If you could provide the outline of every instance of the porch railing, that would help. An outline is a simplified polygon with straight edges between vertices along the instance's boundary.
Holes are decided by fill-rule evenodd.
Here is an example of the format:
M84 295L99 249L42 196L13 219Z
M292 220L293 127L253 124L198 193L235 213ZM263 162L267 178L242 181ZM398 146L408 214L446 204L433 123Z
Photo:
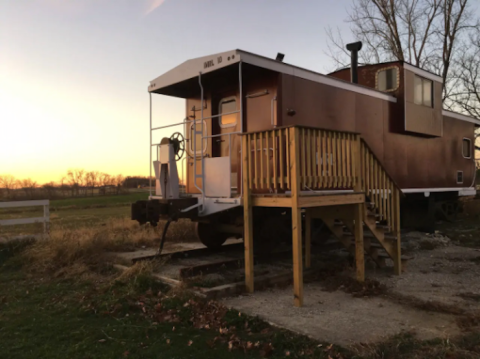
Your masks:
M359 165L356 153L359 142L359 134L302 127L289 127L260 132L247 133L247 146L249 150L249 170L250 176L249 183L251 190L268 190L272 192L291 190L291 165L292 147L296 144L300 162L296 165L299 170L300 190L352 189L356 186L358 179L355 170Z
M292 189L292 177L298 175L299 181L299 187L300 191L347 190L352 190L365 193L380 221L385 221L392 231L399 233L399 207L401 191L368 146L357 133L327 130L297 126L293 126L259 132L245 133L246 139L243 143L247 145L248 157L249 188L252 193L284 193ZM299 173L292 173L292 168L296 168ZM297 166L292 166L293 161L297 162Z

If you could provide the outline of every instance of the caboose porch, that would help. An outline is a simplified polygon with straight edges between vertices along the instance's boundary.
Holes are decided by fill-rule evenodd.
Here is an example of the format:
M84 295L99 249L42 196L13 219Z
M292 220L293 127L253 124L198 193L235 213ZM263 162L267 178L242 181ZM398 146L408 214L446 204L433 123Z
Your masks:
M243 134L242 149L243 172L242 176L244 217L245 285L248 292L254 291L253 255L253 225L252 206L291 208L292 222L294 304L301 307L303 303L303 268L302 211L305 211L305 267L310 267L311 235L311 218L320 218L332 232L356 258L357 280L365 281L364 256L369 255L380 265L385 265L385 257L393 259L395 274L401 274L401 260L399 214L400 191L368 147L358 134L294 126L265 131ZM364 228L369 230L373 236L364 241ZM386 251L383 256L378 249Z

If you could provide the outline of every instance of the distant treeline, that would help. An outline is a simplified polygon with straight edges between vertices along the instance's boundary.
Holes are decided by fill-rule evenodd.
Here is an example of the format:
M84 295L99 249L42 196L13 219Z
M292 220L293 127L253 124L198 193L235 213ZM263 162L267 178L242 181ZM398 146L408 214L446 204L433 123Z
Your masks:
M0 175L0 200L22 200L45 199L55 199L120 194L125 192L129 189L147 187L149 186L149 177L135 176L112 175L95 171L86 171L81 169L70 170L57 182L51 182L41 185L31 179L18 179L10 175Z

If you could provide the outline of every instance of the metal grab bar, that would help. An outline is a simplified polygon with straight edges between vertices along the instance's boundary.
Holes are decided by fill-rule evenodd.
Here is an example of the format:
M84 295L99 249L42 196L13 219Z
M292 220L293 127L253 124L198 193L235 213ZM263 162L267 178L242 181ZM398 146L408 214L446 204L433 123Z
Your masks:
M196 119L192 120L187 120L187 118L185 118L183 122L173 124L162 126L156 127L151 129L151 131L167 128L190 123L197 121ZM240 113L242 111L238 110L236 111L225 113L219 114L203 118L203 120L207 120L215 118L232 114Z
M274 96L271 101L271 126L273 127L277 126L274 123L274 117L275 119L274 110L274 102L278 99L276 98L278 97Z

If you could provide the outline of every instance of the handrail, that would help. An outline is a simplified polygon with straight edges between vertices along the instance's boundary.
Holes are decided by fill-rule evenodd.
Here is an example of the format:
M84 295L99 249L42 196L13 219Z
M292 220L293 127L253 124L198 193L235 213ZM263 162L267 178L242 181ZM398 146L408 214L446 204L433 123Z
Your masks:
M386 222L389 229L398 234L400 233L400 216L399 212L400 206L400 197L402 193L399 187L385 169L381 163L363 139L360 144L361 156L361 160L362 188L373 207L374 211L378 216L378 220Z

